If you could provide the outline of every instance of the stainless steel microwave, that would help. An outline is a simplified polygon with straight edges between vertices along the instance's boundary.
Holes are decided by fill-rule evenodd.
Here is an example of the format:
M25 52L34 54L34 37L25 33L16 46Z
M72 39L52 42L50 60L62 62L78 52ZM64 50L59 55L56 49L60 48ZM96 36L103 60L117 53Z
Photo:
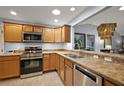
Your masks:
M33 43L31 42L38 43L42 42L42 34L37 32L24 32L23 35L23 42L28 42L31 43L29 42Z

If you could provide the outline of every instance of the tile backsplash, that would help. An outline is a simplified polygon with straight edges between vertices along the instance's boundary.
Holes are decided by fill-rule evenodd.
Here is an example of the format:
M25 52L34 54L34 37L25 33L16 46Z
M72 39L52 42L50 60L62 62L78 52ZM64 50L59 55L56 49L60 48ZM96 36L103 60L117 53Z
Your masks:
M24 49L24 47L32 47L30 46L37 47L42 47L42 49L63 49L64 46L63 43L5 43L4 46L4 50L5 52L13 50Z

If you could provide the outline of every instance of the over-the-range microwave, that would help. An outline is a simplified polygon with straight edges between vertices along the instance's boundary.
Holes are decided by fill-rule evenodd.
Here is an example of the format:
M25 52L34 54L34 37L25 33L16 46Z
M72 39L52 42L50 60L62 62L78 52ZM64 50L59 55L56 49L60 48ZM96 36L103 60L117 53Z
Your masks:
M42 34L37 32L24 32L23 35L23 42L28 42L31 43L29 42L34 43L38 43L42 42Z

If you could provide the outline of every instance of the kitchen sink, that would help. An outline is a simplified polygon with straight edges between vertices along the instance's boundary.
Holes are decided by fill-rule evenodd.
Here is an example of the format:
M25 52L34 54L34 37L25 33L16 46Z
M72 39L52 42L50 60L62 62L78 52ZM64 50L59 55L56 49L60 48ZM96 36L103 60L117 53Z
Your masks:
M83 57L77 54L63 54L66 56L73 58L83 58Z

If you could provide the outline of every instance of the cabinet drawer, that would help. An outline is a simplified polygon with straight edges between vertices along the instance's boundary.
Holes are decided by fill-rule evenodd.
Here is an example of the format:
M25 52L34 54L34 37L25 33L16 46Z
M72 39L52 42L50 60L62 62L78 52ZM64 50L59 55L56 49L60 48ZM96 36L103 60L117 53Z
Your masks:
M73 63L67 59L65 61L65 65L67 65L72 68L73 68Z
M0 57L0 62L5 61L18 60L21 58L18 56L6 56L4 57Z

